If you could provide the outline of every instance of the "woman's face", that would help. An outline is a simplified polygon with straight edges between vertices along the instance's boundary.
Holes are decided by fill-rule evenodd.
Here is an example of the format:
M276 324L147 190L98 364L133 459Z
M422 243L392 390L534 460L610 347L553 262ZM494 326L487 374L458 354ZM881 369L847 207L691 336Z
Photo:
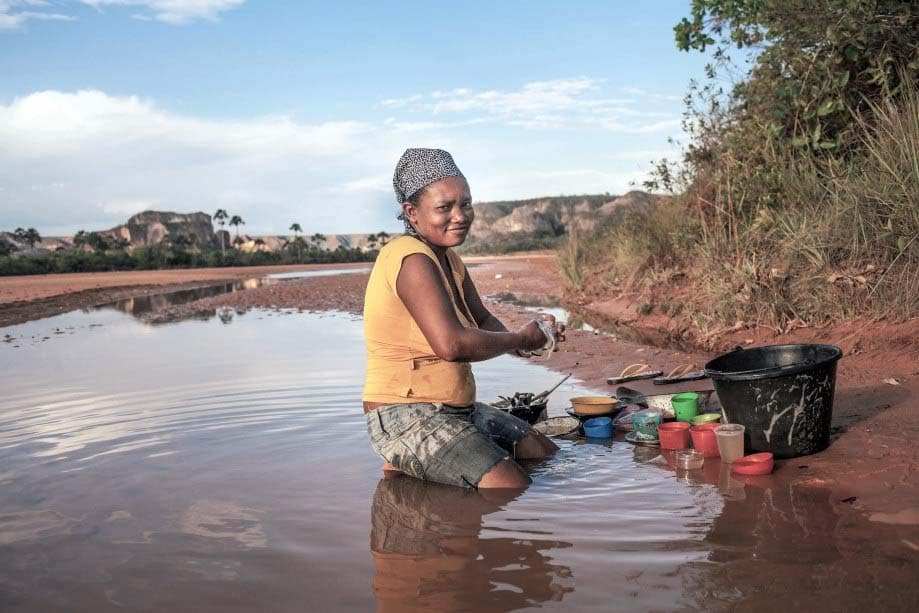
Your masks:
M471 195L467 181L462 177L446 177L428 185L423 191L416 206L409 202L403 205L403 212L416 231L432 245L442 247L455 247L464 243L474 218Z

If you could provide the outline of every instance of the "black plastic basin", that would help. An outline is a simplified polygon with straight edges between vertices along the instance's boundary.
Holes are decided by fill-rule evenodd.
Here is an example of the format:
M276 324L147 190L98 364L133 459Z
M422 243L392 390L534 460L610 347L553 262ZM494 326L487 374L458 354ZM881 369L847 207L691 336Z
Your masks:
M733 350L710 361L705 365L705 374L712 379L727 421L745 425L745 446L748 452L770 451L778 458L790 458L816 453L828 447L835 387L836 366L843 353L834 345L811 344L789 344Z

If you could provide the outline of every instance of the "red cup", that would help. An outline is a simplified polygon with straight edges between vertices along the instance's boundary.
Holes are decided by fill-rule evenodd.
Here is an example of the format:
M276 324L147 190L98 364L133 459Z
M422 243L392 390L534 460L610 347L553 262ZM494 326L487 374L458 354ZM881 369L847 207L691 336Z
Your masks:
M690 431L693 447L707 458L716 457L720 457L716 436L714 431L716 427L722 425L718 423L706 423L691 428Z
M665 422L658 425L658 434L661 449L669 449L676 450L688 448L690 437L689 432L690 428L690 424L686 422Z

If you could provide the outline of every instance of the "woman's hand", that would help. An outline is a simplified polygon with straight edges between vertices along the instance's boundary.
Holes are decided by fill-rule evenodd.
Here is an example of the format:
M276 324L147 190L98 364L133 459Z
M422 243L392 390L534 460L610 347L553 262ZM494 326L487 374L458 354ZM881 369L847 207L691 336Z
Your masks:
M543 355L537 351L544 349L548 342L547 333L551 330L554 342L553 346L565 340L564 334L566 327L564 323L557 322L553 315L546 314L540 316L539 321L533 320L521 329L520 334L526 336L527 340L531 340L535 343L535 334L533 339L526 335L532 334L532 328L539 329L541 344L535 347L529 345L525 348L518 348L515 353L521 357L530 357L534 355Z
M536 320L532 320L519 330L518 334L521 338L521 345L518 349L518 354L525 352L528 354L533 351L539 350L545 346L547 339L541 328Z
M566 329L566 324L563 322L557 322L555 316L547 314L542 316L542 319L549 322L553 330L555 344L566 341L565 333Z

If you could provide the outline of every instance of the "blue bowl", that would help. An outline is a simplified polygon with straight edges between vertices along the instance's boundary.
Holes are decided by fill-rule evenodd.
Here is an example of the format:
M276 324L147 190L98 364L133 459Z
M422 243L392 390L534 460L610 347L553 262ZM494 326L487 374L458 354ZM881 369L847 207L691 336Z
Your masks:
M612 418L604 416L586 420L583 424L583 429L586 437L593 438L611 438L613 434Z

